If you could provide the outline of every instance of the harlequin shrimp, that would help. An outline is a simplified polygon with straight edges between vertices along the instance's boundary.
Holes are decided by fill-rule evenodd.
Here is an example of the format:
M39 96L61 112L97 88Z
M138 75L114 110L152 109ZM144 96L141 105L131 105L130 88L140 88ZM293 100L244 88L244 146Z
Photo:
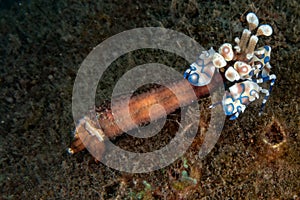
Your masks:
M190 65L190 68L185 71L184 76L192 85L199 86L207 85L211 81L216 69L223 73L226 79L231 85L225 93L222 101L210 106L212 108L219 104L222 104L224 112L232 120L236 119L246 108L249 103L259 98L259 94L261 93L265 94L259 113L260 116L268 99L268 98L276 79L275 75L270 73L271 66L270 63L271 46L264 46L255 50L259 36L270 36L273 31L270 25L264 24L259 26L259 21L257 17L253 12L247 13L246 20L250 29L244 29L241 38L235 38L236 46L232 47L230 43L225 43L219 48L217 53L212 47L209 51L203 51L198 60ZM259 84L270 81L270 85L269 89L262 88ZM253 30L257 33L252 34Z

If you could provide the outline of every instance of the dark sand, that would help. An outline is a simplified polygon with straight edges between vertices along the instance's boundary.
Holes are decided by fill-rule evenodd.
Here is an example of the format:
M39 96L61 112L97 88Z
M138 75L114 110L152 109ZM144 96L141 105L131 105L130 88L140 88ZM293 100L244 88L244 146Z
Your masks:
M259 1L240 3L236 1L203 2L175 0L171 2L159 1L148 3L129 1L122 3L118 1L62 1L32 1L8 5L0 11L0 77L1 93L0 140L0 199L227 199L231 197L235 199L300 199L300 156L299 111L300 51L300 2L295 0L288 1L280 0ZM271 61L272 71L278 78L262 117L257 116L260 105L260 100L250 104L244 113L235 121L226 120L222 134L213 150L202 161L197 157L201 138L200 130L193 144L182 158L165 168L146 174L130 174L111 169L100 163L96 163L87 151L71 156L66 153L66 148L70 145L72 132L74 128L71 103L73 83L81 63L94 46L117 33L134 28L151 26L169 28L183 33L195 39L208 50L212 45L215 49L225 42L233 43L234 37L239 36L245 26L244 13L255 11L262 22L270 24L274 30L274 35L263 39L261 45L267 44L272 47ZM112 79L119 77L130 67L149 62L161 62L182 72L189 66L184 60L166 52L149 50L135 52L118 60L113 64L112 69L102 81L97 94L97 102L101 103L110 96ZM162 133L160 139L147 145L156 147L167 142L177 128L171 124ZM208 122L210 98L200 101L200 105L205 108L202 114L202 125ZM128 148L141 145L122 136L114 142ZM181 178L184 170L188 172L188 176L197 182ZM281 143L284 137L286 141L277 148L271 147Z

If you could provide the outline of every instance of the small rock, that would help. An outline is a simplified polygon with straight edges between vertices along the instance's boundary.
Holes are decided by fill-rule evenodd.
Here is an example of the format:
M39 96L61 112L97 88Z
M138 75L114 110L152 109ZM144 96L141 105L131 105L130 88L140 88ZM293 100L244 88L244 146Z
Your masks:
M14 101L15 100L11 97L6 97L5 100L9 103L13 103Z

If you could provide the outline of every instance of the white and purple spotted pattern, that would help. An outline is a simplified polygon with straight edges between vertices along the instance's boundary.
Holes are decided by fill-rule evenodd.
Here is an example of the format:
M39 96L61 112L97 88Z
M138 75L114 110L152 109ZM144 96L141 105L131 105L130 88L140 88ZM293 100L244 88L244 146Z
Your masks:
M203 51L202 53L197 60L197 61L191 64L189 69L186 70L184 74L184 78L188 79L188 80L192 85L199 86L203 86L209 84L215 71L215 67L212 62L212 58L215 52L212 47L209 51Z
M247 105L259 98L260 92L265 94L259 113L260 116L262 112L276 79L275 75L270 73L271 67L270 62L271 46L264 46L254 50L255 47L258 41L258 36L270 36L272 33L272 28L268 25L265 24L258 27L259 24L258 19L254 13L248 13L247 18L250 30L245 29L241 37L235 39L236 45L233 50L231 45L228 43L223 44L219 49L218 53L211 48L209 51L203 51L198 60L190 65L190 68L185 71L184 76L192 85L199 86L203 86L209 84L214 74L215 70L220 70L222 74L223 72L228 82L231 82L231 85L224 95L223 100L209 107L212 108L219 104L222 104L225 115L230 116L231 121L235 119L245 110ZM270 82L270 86L268 90L263 88L258 84L265 82ZM253 30L256 30L256 34L251 36ZM225 47L227 51L223 51ZM229 52L230 56L226 54Z

